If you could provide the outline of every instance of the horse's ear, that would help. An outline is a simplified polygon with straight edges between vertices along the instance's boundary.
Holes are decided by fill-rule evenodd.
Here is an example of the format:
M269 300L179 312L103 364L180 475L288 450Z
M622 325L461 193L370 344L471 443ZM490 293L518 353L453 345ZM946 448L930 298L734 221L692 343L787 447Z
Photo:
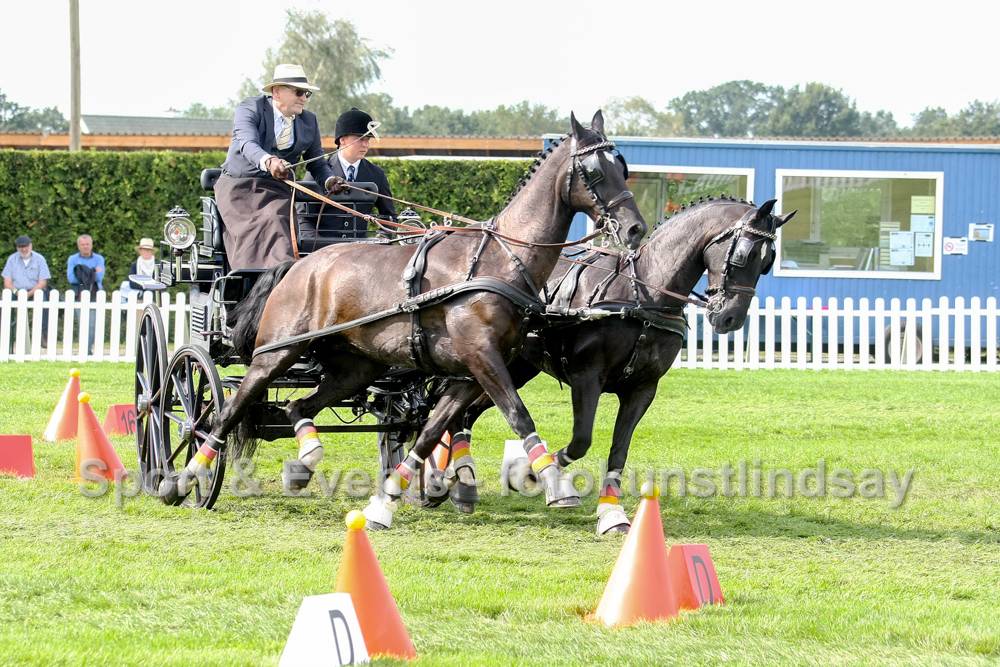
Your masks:
M783 215L775 216L776 224L775 229L779 228L793 218L797 214L797 209Z
M584 133L584 129L575 117L575 114L571 111L570 121L573 134L578 139L582 137Z
M598 132L604 136L604 120L602 110L598 109L594 115L591 124L591 129Z
M765 202L758 209L755 215L755 220L762 220L770 216L774 206L776 203L776 199L772 199Z

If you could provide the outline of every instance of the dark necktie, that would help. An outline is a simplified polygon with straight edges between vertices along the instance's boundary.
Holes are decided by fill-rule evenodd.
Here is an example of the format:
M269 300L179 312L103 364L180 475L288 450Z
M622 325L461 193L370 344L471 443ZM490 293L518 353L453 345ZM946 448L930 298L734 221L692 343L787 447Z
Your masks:
M347 171L347 181L352 183L355 179L355 168L353 165L349 165Z

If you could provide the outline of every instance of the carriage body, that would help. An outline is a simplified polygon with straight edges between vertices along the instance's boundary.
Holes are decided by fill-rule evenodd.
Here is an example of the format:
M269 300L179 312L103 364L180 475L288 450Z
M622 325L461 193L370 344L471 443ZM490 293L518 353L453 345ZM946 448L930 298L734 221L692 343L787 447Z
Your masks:
M213 195L202 195L199 227L183 209L175 208L168 213L161 256L154 279L144 281L147 288L162 289L184 284L188 287L189 342L168 359L162 316L155 304L146 307L138 332L135 391L137 448L142 487L157 496L161 482L196 455L227 397L232 395L243 380L229 336L225 313L247 295L264 270L231 268L223 241L223 221ZM336 423L316 425L319 432L371 432L377 434L381 472L378 482L402 460L405 444L420 431L434 402L434 388L443 381L410 369L392 369L364 392L329 407L337 414ZM332 244L385 242L372 238L367 222L358 217L331 209L316 199L297 193L294 199L297 246L300 257ZM266 399L257 405L250 416L264 440L295 437L283 409L293 391L311 391L322 380L323 368L306 356L273 383ZM184 502L195 507L211 508L221 491L226 463L224 454L215 462L212 479ZM362 189L329 198L353 209L376 202L377 188L374 183L354 183ZM210 193L222 170L208 168L201 173L201 186ZM236 365L233 372L220 375L218 369ZM317 191L316 183L302 182L310 190Z

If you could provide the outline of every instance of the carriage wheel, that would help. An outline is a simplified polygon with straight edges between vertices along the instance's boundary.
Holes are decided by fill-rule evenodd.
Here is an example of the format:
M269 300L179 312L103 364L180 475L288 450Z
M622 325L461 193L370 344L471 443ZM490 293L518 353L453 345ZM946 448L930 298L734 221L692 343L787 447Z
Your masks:
M161 444L160 425L160 394L167 364L166 341L161 314L156 305L148 304L143 311L137 336L135 371L136 442L141 486L146 493L155 494L160 481L159 466L156 454Z
M201 348L184 346L175 353L166 371L161 394L160 415L161 446L158 452L164 474L171 477L183 470L209 436L224 403L223 387L213 362ZM216 457L208 477L195 486L193 491L178 503L188 507L210 509L214 504L222 488L225 468L225 450Z

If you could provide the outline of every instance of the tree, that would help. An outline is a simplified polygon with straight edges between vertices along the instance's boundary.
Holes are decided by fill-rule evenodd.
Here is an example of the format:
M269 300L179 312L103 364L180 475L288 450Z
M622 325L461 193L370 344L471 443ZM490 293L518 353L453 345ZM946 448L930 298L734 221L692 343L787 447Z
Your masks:
M188 108L180 112L180 116L186 118L213 119L230 119L233 114L233 109L227 106L213 107L208 107L200 102L196 102L191 104Z
M339 114L353 106L361 108L377 119L394 116L391 111L391 98L387 95L372 95L368 93L369 86L378 80L380 73L379 63L389 55L389 51L374 48L360 37L351 23L344 20L331 21L321 12L304 12L288 10L283 43L276 49L267 49L260 83L246 79L241 90L241 99L259 94L259 85L270 80L275 66L280 63L295 63L303 66L311 82L322 90L310 99L308 108L315 113L324 132L332 132Z
M64 132L68 130L68 121L56 107L51 107L40 109L33 109L29 107L24 107L8 99L4 93L0 90L0 131L17 132Z
M685 131L698 136L733 137L750 137L762 134L776 108L783 99L784 91L780 86L768 86L762 83L746 80L734 80L700 91L693 91L671 101L669 107L682 118Z
M909 134L923 137L940 136L955 136L959 134L954 122L942 107L928 107L913 116L914 123Z
M957 113L956 123L960 136L1000 136L1000 101L986 102L978 100L974 100Z
M476 134L492 136L535 136L546 133L564 131L568 126L568 118L563 118L558 111L539 104L532 104L526 100L514 105L509 106L501 105L492 110L473 111L469 114L470 124Z
M681 116L670 111L657 111L652 103L638 95L627 98L612 98L605 106L604 113L606 120L606 126L611 134L629 136L676 136L683 133L684 122Z
M859 123L860 135L867 137L889 137L899 135L900 131L892 113L884 110L879 110L873 114L866 111L861 113Z
M812 137L859 136L861 132L861 114L857 111L855 103L840 90L824 84L814 82L807 84L803 87L797 86L787 90L783 99L772 112L767 123L767 133L773 136L797 136Z

